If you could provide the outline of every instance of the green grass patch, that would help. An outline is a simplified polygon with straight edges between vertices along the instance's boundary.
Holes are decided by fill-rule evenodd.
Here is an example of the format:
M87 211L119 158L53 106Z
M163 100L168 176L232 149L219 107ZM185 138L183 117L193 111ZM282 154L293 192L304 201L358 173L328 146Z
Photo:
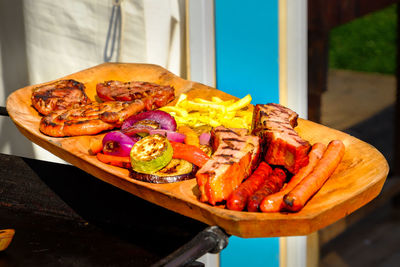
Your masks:
M396 23L397 19L396 10L396 4L389 7L362 17L343 25L337 27L331 30L330 37L329 62L329 67L336 69L346 69L358 71L383 73L390 74L394 74L396 69Z

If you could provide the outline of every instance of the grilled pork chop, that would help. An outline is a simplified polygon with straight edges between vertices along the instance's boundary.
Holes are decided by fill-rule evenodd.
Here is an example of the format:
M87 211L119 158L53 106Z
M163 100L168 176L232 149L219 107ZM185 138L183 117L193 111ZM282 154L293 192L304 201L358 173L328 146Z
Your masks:
M97 84L96 88L97 94L102 100L107 101L117 100L120 101L131 101L137 99L154 99L154 101L148 102L145 103L148 110L155 109L161 107L174 100L175 96L174 92L174 88L170 86L164 86L153 83L137 81L127 82L126 83L118 81L106 81L106 82Z
M53 112L41 119L39 128L41 132L47 135L56 137L90 135L96 134L102 132L102 131L120 127L123 121L129 117L147 109L143 100L136 100L131 102L111 101L100 103L95 102L79 108L64 110Z
M196 177L200 192L201 192L200 201L204 202L208 202L213 205L227 199L230 194L237 188L244 179L248 177L255 167L257 163L259 155L259 137L248 135L247 129L231 129L220 126L212 130L213 145L217 147L210 160L197 172Z
M278 165L283 166L290 172L294 174L298 172L301 167L307 165L308 161L308 153L311 147L309 143L298 135L293 128L297 126L298 114L288 108L278 104L267 104L265 105L257 104L254 109L252 133L260 137L264 160L271 165Z
M85 87L83 84L77 81L71 79L69 80L61 80L48 84L38 87L33 89L31 100L32 104L37 111L43 115L48 115L51 111L63 110L76 107L82 106L91 103L91 100L87 96L84 91Z

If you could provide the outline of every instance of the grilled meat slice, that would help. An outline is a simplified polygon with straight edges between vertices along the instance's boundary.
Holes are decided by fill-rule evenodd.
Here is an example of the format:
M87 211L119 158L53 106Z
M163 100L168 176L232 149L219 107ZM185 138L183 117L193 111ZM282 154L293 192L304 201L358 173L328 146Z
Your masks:
M309 143L298 135L293 128L297 126L298 114L288 108L278 104L267 104L265 105L257 104L254 109L252 133L260 137L264 160L271 165L278 165L283 166L290 172L294 174L298 172L301 167L307 165L308 161L308 153L311 147Z
M32 92L31 101L34 108L40 113L44 115L48 115L51 111L63 110L76 107L82 106L91 103L91 100L87 96L84 90L85 86L81 83L77 81L71 79L69 80L61 80L34 88Z
M105 130L109 130L115 128L119 128L124 120L130 116L134 115L146 109L145 104L142 100L136 100L131 102L111 101L100 103L95 102L79 108L64 110L53 112L41 119L39 128L41 132L47 135L57 137L72 136L87 135L91 135L99 133Z
M170 86L164 86L153 83L137 81L126 82L116 81L106 81L106 82L97 84L96 88L97 94L102 101L110 101L114 100L123 101L131 101L137 99L146 99L145 103L148 110L155 109L163 106L174 100L175 96L174 92L174 88Z
M217 148L209 161L197 172L196 177L200 192L201 192L200 201L204 202L208 202L213 205L227 199L230 194L239 186L243 179L247 178L256 166L259 156L259 138L255 136L247 135L247 129L231 129L220 126L212 130L213 143Z

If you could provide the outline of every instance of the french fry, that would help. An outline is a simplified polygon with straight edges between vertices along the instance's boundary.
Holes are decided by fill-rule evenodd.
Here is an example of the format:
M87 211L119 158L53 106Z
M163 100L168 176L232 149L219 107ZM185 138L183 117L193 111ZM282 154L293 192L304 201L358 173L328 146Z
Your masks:
M243 98L236 101L230 100L225 101L220 98L215 96L208 100L200 98L196 98L189 101L186 94L181 94L176 103L175 106L167 106L160 108L162 110L171 114L175 119L178 125L187 125L193 127L208 125L215 127L222 125L226 127L235 128L245 128L250 129L252 121L252 111L245 109L250 103L252 99L250 95L247 95Z
M200 122L202 122L211 126L214 127L220 126L221 124L220 122L208 116L200 114L199 112L195 113L192 113L190 116L190 117L195 119Z
M175 106L179 106L181 102L186 100L187 99L187 95L183 93L182 93L177 101L177 102Z
M227 100L229 101L225 101L220 104L223 104L225 106L229 106L233 104L235 101L233 100Z
M222 122L223 125L228 128L248 128L248 127L247 123L245 119L238 117L234 117L236 118L228 119L223 119Z
M227 111L231 111L238 110L245 107L249 105L252 99L250 95L248 93L248 95L229 106L227 107Z
M184 117L188 116L188 112L184 109L180 107L176 106L163 106L165 107L161 107L160 110L170 113L172 113L172 112L179 116Z
M248 110L240 110L236 111L236 116L242 117L246 117L250 116L251 117L253 113L252 111Z
M219 103L224 102L221 98L214 96L211 98L213 102Z
M224 115L224 119L232 119L236 116L236 112L234 111L229 111L231 112L226 112Z
M210 101L200 98L196 98L192 101L199 103L210 104L216 104L216 102Z
M200 103L197 103L193 101L187 101L183 103L182 102L183 107L184 107L191 110L196 110L205 112L209 112L210 108L211 109L217 110L222 113L226 113L227 108L223 105L213 104Z

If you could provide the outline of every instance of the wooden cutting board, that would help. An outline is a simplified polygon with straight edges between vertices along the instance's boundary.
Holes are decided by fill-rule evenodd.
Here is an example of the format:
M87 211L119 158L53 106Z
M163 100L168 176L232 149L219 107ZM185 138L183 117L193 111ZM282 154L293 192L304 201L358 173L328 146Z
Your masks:
M306 235L322 228L353 212L373 199L379 194L387 176L389 168L385 159L380 152L370 145L347 134L306 120L299 119L299 124L296 130L302 137L311 143L320 142L327 144L330 140L339 139L343 141L346 147L346 152L342 161L334 173L321 189L307 204L304 209L297 213L264 213L238 212L211 206L198 201L199 192L195 179L169 184L152 184L135 180L130 178L127 170L101 163L95 157L88 154L90 136L85 136L62 138L54 138L43 135L39 131L39 125L40 117L37 112L31 105L31 89L36 86L29 86L13 92L7 100L7 110L18 129L28 138L35 143L68 162L104 181L129 192L139 197L173 211L195 219L210 225L218 225L230 234L242 237L264 237ZM187 93L190 98L196 97L209 98L215 95L227 100L233 97L216 89L197 83L182 79L156 65L106 63L62 78L71 78L84 83L87 89L88 96L92 99L96 98L95 85L100 82L111 80L131 81L135 80L153 82L161 84L174 86L177 95L183 92Z

